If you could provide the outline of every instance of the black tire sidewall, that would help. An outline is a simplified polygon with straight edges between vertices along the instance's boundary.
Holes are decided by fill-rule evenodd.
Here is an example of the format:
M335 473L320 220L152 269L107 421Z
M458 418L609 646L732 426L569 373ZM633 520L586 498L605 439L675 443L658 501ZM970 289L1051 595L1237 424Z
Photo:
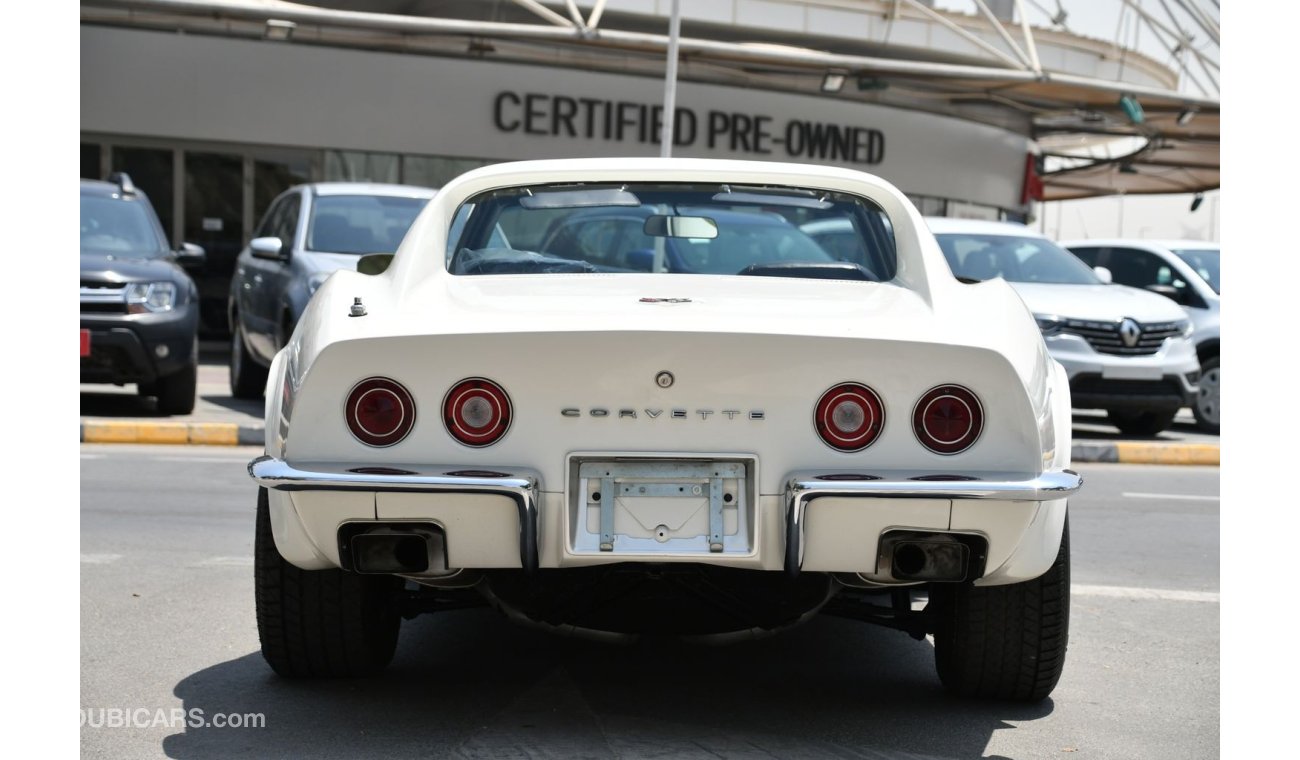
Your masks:
M1068 640L1070 605L1070 545L1067 513L1058 554L1049 570L1038 578L1014 584L980 587L964 584L933 584L930 597L936 609L935 662L940 680L950 692L965 697L1036 701L1046 698L1056 686L1063 670Z
M1217 435L1220 431L1220 425L1209 421L1203 417L1198 403L1194 402L1192 406L1192 410L1197 423L1198 428L1205 432L1212 433ZM1210 370L1220 369L1220 360L1217 355L1206 360L1201 366L1201 377L1204 377Z

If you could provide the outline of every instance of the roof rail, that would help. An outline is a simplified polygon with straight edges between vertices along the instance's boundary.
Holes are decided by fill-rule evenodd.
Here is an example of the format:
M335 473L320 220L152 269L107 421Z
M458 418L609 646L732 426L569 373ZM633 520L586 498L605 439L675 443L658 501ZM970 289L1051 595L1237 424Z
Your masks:
M116 172L109 174L107 180L108 182L117 184L122 195L133 195L137 193L136 187L127 173L123 172Z

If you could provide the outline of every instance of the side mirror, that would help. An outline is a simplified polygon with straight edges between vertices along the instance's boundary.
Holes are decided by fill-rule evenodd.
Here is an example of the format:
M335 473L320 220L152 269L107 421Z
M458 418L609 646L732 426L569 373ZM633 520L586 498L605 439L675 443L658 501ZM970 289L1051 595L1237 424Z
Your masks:
M188 242L184 242L176 252L175 259L177 264L187 270L195 270L200 268L206 263L206 255L205 251L201 246Z
M1113 284L1113 277L1111 272L1108 268L1100 266L1094 266L1093 270L1100 280L1105 284Z
M288 258L281 239L277 237L262 237L252 239L249 245L253 256L257 258L282 261Z
M359 273L369 275L377 275L383 273L390 266L395 254L384 253L362 255L358 260L356 269Z

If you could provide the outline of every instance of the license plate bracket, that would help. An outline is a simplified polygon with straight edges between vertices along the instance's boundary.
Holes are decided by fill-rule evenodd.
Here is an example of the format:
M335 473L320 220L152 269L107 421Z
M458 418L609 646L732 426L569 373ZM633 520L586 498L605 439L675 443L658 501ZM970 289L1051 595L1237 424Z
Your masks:
M704 460L624 460L615 461L583 461L579 466L575 504L578 519L577 548L588 545L600 553L651 553L681 552L718 554L729 551L749 551L748 468L744 462Z

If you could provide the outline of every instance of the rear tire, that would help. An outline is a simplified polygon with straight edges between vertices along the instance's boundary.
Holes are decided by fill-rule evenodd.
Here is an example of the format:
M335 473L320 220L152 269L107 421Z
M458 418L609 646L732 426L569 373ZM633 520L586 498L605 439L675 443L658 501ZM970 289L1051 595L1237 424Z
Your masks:
M282 558L274 543L269 514L269 499L266 489L259 489L254 554L256 614L262 656L278 675L291 678L320 677L351 677L375 674L387 666L394 655L401 619L392 604L392 594L404 585L398 577L378 575L360 575L336 569L308 571L297 568Z
M233 398L254 400L262 397L267 379L268 370L257 363L249 351L244 341L241 325L236 321L232 333L232 342L229 378Z
M1154 436L1169 428L1177 414L1178 409L1174 409L1137 412L1110 410L1108 414L1109 421L1114 425L1124 434L1145 437Z
M1035 701L1043 700L1052 692L1062 673L1068 641L1070 586L1069 526L1067 517L1057 558L1048 572L1036 579L1009 585L982 587L963 585L935 584L930 595L938 609L939 625L934 637L936 666L940 680L949 692L965 697Z
M1198 392L1192 408L1199 429L1217 435L1220 431L1219 415L1220 409L1220 370L1219 357L1215 356L1208 359L1202 364Z
M182 370L161 378L149 387L150 391L156 395L158 410L162 413L170 415L179 415L190 414L193 410L196 402L197 380L197 345L188 363Z

